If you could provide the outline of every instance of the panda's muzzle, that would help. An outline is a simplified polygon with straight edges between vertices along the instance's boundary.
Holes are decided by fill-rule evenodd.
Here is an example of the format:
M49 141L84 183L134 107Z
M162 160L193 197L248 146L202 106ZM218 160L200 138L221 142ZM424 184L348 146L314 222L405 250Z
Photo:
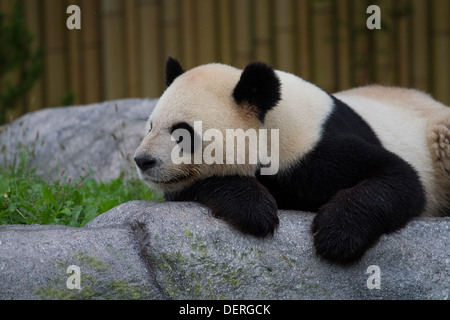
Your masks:
M162 160L156 157L151 156L146 153L135 153L134 160L138 169L138 174L141 179L146 183L150 183L151 187L162 189L166 189L174 185L178 185L184 181L188 180L191 176L189 171L182 170L182 171L164 168Z
M149 155L147 155L141 154L134 157L134 160L136 164L142 172L144 172L155 167L159 162L160 161L156 158Z

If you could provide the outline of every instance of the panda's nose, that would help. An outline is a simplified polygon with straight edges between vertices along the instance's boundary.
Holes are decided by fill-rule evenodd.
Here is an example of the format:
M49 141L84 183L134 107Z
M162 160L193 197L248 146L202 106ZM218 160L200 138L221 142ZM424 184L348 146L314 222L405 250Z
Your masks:
M138 155L134 157L134 160L137 166L143 171L145 171L154 167L155 167L158 161L157 158L147 155Z

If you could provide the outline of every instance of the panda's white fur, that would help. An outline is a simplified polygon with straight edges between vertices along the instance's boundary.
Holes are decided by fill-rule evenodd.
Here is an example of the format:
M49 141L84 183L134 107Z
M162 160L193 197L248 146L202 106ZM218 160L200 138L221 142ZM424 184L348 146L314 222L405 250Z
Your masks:
M150 117L146 129L147 134L135 154L139 175L150 187L164 191L168 200L195 200L210 207L214 214L230 222L245 232L261 236L271 234L278 223L275 200L281 207L286 209L319 210L312 226L317 252L332 261L347 263L359 258L383 233L389 233L403 227L411 218L420 214L434 216L445 214L450 204L450 109L429 96L417 90L378 86L367 86L339 92L331 95L314 85L292 74L271 69L263 65L249 65L244 71L222 64L208 64L184 72L176 60L169 60L166 71L168 86ZM279 129L279 172L273 179L258 176L258 164L173 164L170 155L177 143L171 137L173 125L186 122L189 126L200 119L204 130L212 128L222 131L224 138L226 129ZM256 87L266 80L258 79L258 72L276 87L267 97L274 105L266 105L245 90L254 91L263 96L268 88L253 88L248 82L259 82ZM335 140L348 150L354 150L356 159L346 156L333 146L333 134L340 136ZM318 193L323 186L326 197L319 194L317 199L311 200L307 197L309 184L312 180ZM326 175L330 175L329 185L340 185L339 179L349 177L345 186L339 186L331 195ZM304 194L292 193L300 199L290 199L292 187L301 187ZM349 166L355 160L355 177ZM371 162L368 172L364 167L365 161ZM353 223L362 223L361 228L354 229ZM339 174L333 177L333 170L342 170ZM153 159L150 166L144 164L149 158ZM317 166L331 164L330 169ZM370 154L374 159L362 160ZM304 177L305 181L296 181L297 177ZM367 171L369 176L358 176ZM349 217L358 220L350 223ZM341 133L339 127L349 132ZM340 168L341 158L345 167Z
M329 95L314 85L292 74L280 71L275 71L282 84L281 99L275 108L267 113L264 123L264 127L269 129L274 128L280 130L280 170L286 170L307 153L314 148L321 137L322 131L322 126L331 111L332 101Z

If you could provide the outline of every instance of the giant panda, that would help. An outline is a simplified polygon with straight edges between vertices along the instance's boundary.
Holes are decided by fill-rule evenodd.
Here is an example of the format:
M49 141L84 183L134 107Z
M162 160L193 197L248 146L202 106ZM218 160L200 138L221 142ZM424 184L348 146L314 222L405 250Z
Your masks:
M413 218L421 215L434 216L445 215L450 203L450 109L424 93L416 90L379 86L367 86L331 94L292 74L276 70L263 63L251 63L242 70L226 65L214 63L200 66L185 72L177 59L169 58L166 64L166 89L148 120L144 139L134 155L139 177L152 188L163 191L167 201L196 201L208 207L214 216L228 222L244 233L260 237L272 235L278 226L277 208L316 212L311 227L316 253L326 260L343 265L354 263L384 234L389 234L403 227ZM211 128L221 131L226 140L226 129L279 129L278 148L270 151L280 160L276 174L262 175L262 160L255 163L174 163L171 153L185 138L174 137L174 132L181 129L192 136L190 152L194 153L196 138L200 147L204 149L208 141L199 140L202 134L194 130L194 121L201 121L203 130Z

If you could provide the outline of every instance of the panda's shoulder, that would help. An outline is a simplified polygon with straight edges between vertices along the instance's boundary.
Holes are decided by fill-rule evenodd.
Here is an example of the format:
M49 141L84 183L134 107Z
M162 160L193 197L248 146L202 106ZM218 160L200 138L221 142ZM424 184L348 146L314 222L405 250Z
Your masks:
M346 103L333 95L330 95L332 99L333 103L332 109L323 125L322 140L325 139L335 140L340 137L345 137L354 136L366 141L369 143L379 145L380 143L370 123Z

